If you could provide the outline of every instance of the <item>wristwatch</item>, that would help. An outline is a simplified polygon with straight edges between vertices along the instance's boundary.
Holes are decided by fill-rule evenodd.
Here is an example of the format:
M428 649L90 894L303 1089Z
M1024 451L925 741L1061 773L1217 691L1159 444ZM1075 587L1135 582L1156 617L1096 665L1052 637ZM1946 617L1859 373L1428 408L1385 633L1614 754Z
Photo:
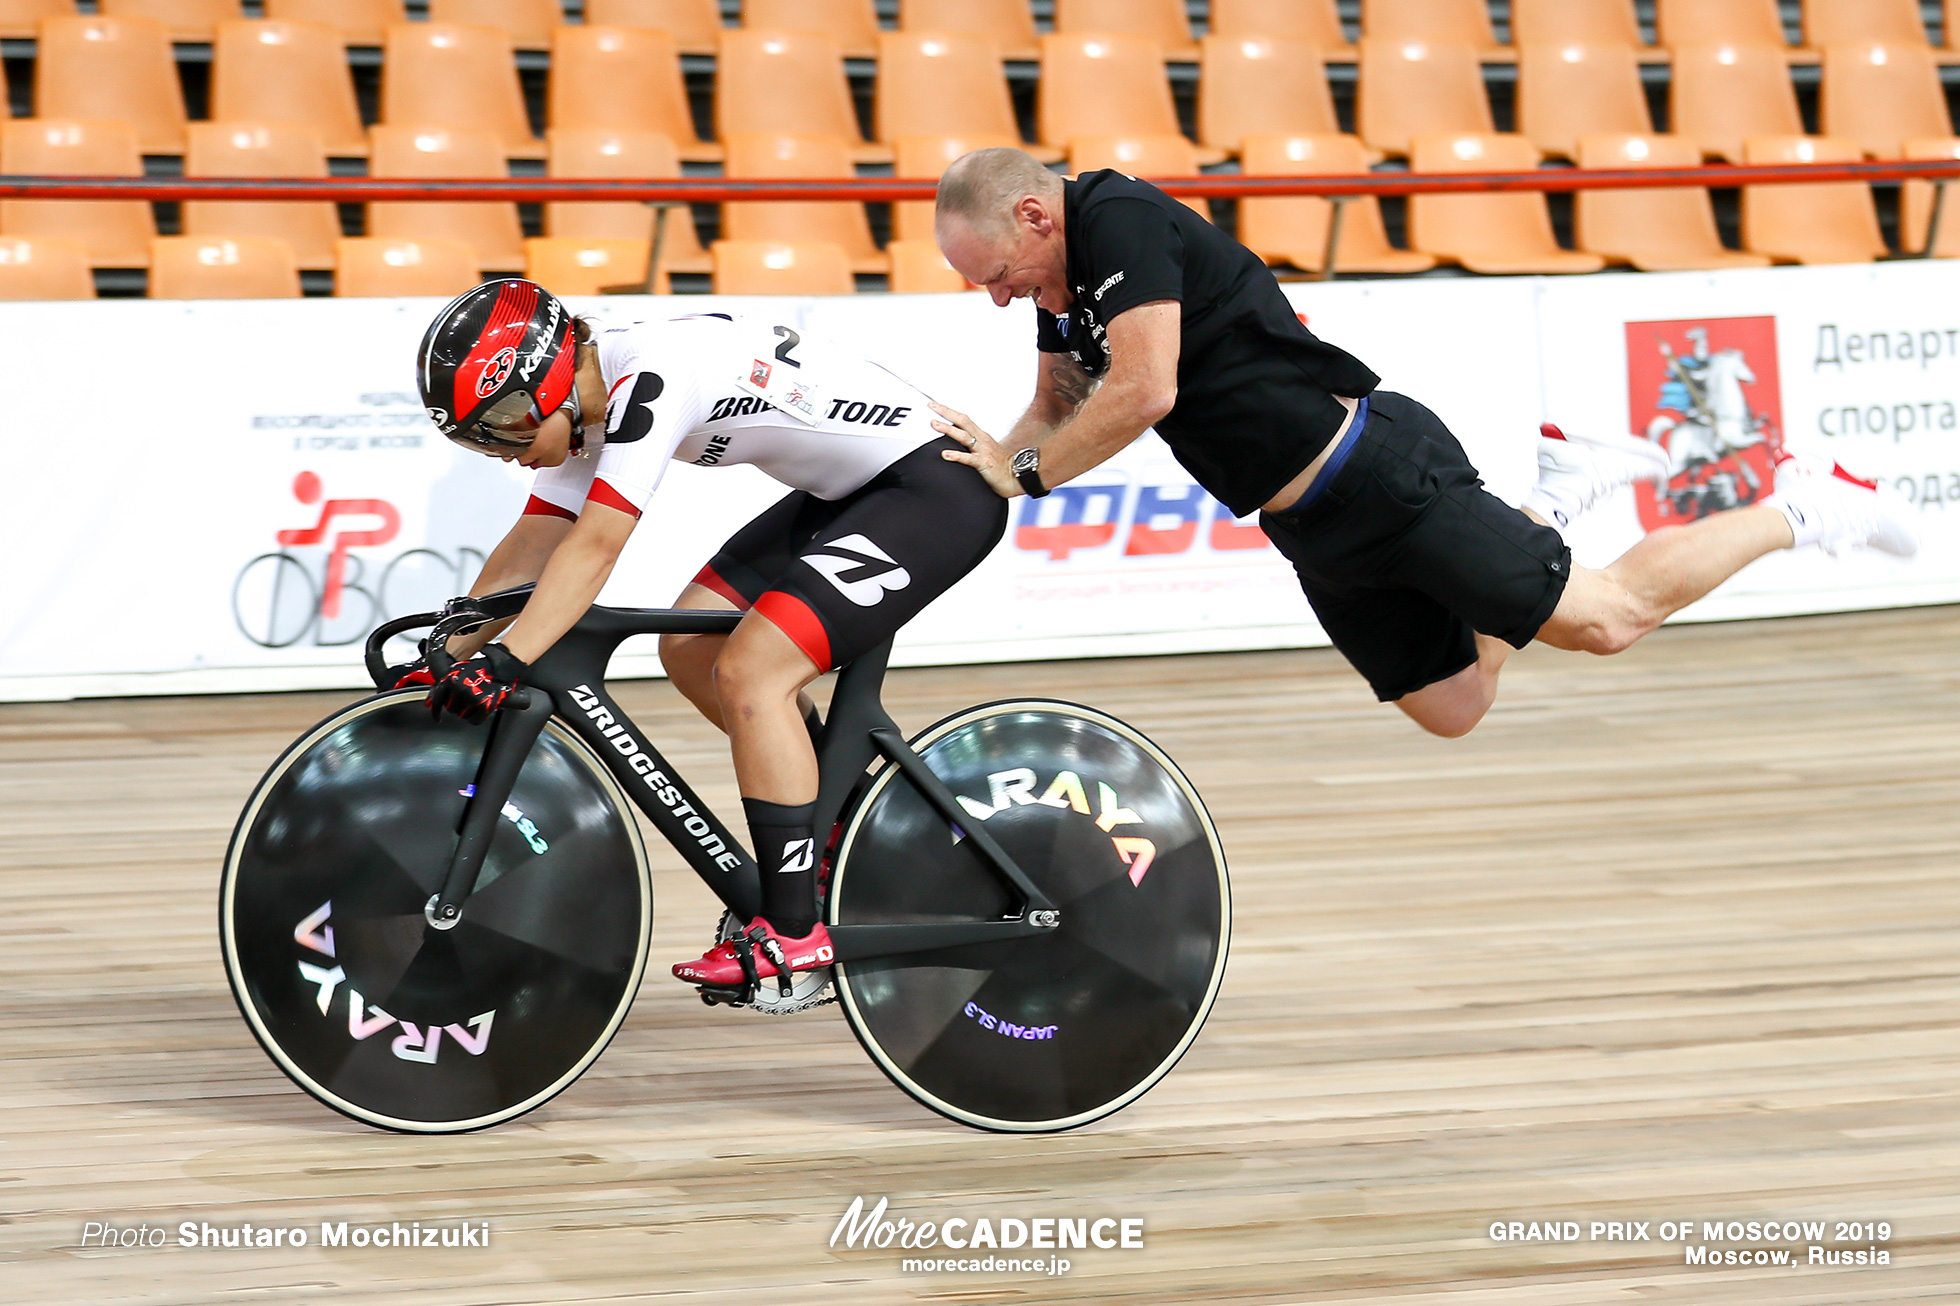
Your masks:
M1011 471L1030 499L1047 496L1049 490L1043 483L1039 474L1039 450L1034 447L1027 447L1014 454L1010 464Z

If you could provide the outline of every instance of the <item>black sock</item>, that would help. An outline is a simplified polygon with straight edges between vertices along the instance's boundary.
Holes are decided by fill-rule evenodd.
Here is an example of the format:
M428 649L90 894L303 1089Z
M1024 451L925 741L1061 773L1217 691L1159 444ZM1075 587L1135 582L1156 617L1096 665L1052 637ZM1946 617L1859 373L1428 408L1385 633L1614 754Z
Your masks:
M789 939L807 936L817 922L816 887L816 855L813 836L814 802L793 806L744 797L743 801L762 878L762 914L779 934Z

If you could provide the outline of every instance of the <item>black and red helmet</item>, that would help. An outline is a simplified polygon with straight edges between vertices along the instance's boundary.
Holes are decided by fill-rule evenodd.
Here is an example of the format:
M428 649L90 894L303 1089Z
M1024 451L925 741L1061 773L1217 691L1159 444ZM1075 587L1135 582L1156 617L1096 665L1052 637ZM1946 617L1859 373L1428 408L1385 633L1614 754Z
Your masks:
M580 425L575 380L574 320L561 301L534 282L516 278L487 282L455 298L435 317L421 344L417 361L420 390L430 417L452 441L477 451L494 454L521 451L530 445L542 420L570 403L575 443Z

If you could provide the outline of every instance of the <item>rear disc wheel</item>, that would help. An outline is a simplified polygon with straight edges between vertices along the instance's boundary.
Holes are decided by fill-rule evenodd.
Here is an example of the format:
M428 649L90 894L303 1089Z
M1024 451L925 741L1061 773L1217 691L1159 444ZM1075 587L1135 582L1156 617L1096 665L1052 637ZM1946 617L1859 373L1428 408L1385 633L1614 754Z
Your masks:
M900 1088L934 1111L979 1128L1025 1132L1067 1129L1098 1119L1132 1102L1167 1073L1198 1034L1223 978L1230 924L1230 893L1222 847L1199 795L1170 759L1135 729L1106 714L1068 703L1025 699L969 709L926 729L911 745L1060 911L1059 927L1032 937L837 965L835 977L847 1020L867 1051ZM985 920L1017 915L1022 905L1010 888L890 765L875 775L848 817L836 860L829 917L837 925Z

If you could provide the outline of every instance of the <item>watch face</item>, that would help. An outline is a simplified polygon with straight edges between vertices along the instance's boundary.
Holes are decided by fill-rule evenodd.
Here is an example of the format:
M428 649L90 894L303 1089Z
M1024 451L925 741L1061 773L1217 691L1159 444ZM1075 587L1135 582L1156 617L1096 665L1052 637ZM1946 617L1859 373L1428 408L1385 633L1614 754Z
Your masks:
M1027 448L1019 451L1015 454L1011 462L1011 469L1016 473L1035 470L1038 466L1038 451L1033 448Z

